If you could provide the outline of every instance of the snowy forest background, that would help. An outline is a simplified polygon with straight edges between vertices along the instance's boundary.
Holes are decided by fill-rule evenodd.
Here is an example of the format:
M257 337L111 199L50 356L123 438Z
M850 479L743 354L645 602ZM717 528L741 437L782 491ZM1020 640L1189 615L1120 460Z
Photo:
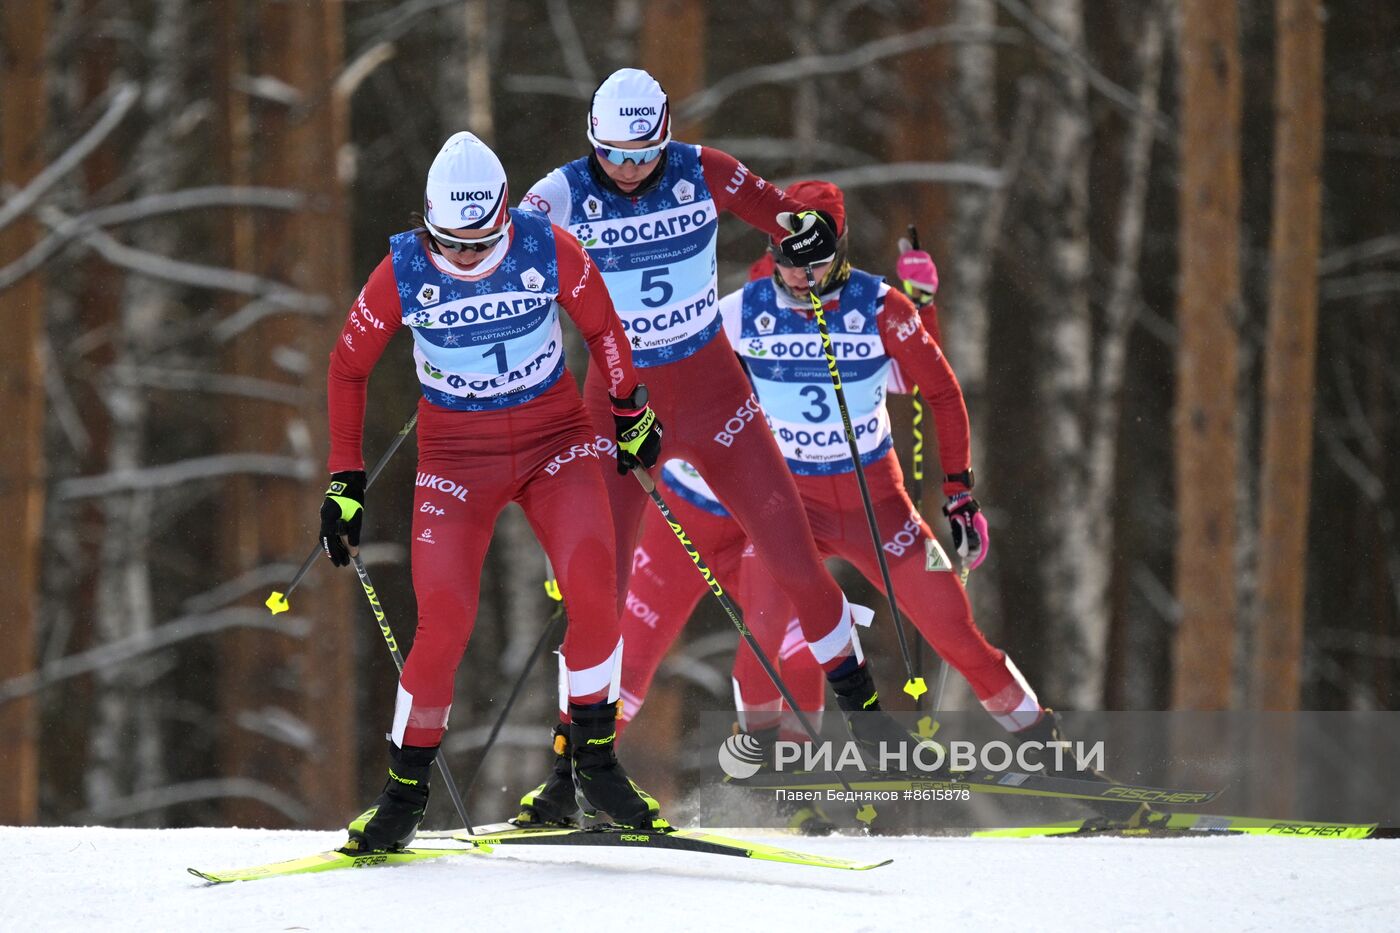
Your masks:
M1396 525L1400 214L1400 6L1348 0L1176 0L1100 4L1078 0L609 0L7 0L0 8L0 408L8 412L0 464L0 514L8 526L0 662L0 822L334 827L378 789L395 672L350 571L317 566L277 618L262 608L314 544L325 474L324 363L346 308L420 197L425 170L443 138L467 127L496 146L517 199L546 170L585 153L584 112L595 84L617 66L645 66L668 88L683 138L724 148L773 181L822 176L845 187L856 264L892 275L896 238L913 222L941 270L941 331L972 411L977 493L992 523L992 556L969 583L979 622L1053 705L1081 709L1393 709L1398 699L1400 532ZM549 614L541 551L516 510L499 525L446 748L460 783ZM628 740L653 743L641 775L668 782L689 711L726 707L734 631L704 605ZM369 495L365 553L394 631L409 643L415 613L405 556L415 458L407 444ZM543 775L555 671L541 664L472 797L491 818ZM365 449L371 463L412 411L416 394L407 339L393 346L373 379ZM721 230L722 285L737 286L762 239L733 218ZM887 618L868 641L887 674L898 669ZM923 511L945 536L934 484ZM872 607L883 600L849 575L851 591Z

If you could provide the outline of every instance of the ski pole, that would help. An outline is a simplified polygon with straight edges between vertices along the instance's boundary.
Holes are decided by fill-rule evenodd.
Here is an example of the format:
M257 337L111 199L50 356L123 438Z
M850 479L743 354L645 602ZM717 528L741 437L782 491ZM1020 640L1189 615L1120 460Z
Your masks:
M405 664L394 636L358 550L353 550L351 554L351 559L373 614L397 668L401 675ZM434 760L439 769L454 807L464 826L471 832L474 825L468 816L465 806L451 775L443 755L439 754Z
M914 385L912 395L913 416L912 429L914 443L912 455L913 490L916 509L922 513L923 504L924 454L923 420L925 407L918 387ZM941 710L941 702L949 671L947 659L940 658L940 667L938 680L931 709L935 714ZM907 226L909 247L914 250L921 249L916 226L912 223ZM920 638L915 642L915 664L918 671L922 674L924 639ZM966 586L968 572L964 567L960 581Z
M466 785L469 794L484 766L485 761L507 719L533 668L550 640L566 617L564 603L551 565L549 566L547 579L544 585L547 594L555 601L556 605L509 695L502 710L492 728Z
M916 511L922 512L923 492L923 450L924 442L922 426L924 418L924 406L917 386L914 386L911 397L912 411L911 431L913 438L911 463L913 499ZM921 674L923 669L923 657L924 639L915 640L914 653L915 670Z
M804 267L810 302L818 328L822 346L844 428L869 527L872 534L875 551L902 657L908 677L903 690L916 701L928 690L924 679L916 673L897 606L892 582L882 548L882 540L878 527L838 367L811 265Z
M264 602L273 616L289 610L288 598L297 587L314 562L321 548L317 543L310 551L284 593L274 590ZM416 408L411 417L399 431L379 460L368 474L366 481L366 490L372 485L388 461L415 427L418 416Z
M657 489L655 479L639 466L633 466L632 473L651 499L707 584L711 593L717 600L730 620L756 656L767 675L798 720L803 730L815 745L820 743L820 738L767 655L743 620L742 616L710 569ZM867 824L874 820L876 813L872 805L866 803L857 810L857 819ZM839 771L833 771L845 791L854 797L854 790Z

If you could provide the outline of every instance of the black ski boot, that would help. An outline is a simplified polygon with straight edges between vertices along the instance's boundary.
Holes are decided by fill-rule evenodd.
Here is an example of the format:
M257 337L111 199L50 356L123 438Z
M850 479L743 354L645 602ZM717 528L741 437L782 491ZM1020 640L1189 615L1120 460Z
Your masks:
M520 798L521 811L511 822L518 826L551 826L572 827L578 825L579 808L573 774L573 767L569 741L569 726L561 723L555 726L553 732L553 748L555 756L550 777L543 783Z
M784 811L787 818L787 828L801 835L814 837L831 835L835 830L835 825L816 802L785 801L779 804L780 809Z
M1033 741L1042 743L1039 758L1043 766L1043 774L1055 777L1062 777L1113 784L1121 783L1098 768L1082 767L1070 746L1070 741L1064 734L1059 713L1047 708L1041 718L1032 726L1014 735L1022 744ZM1154 817L1155 813L1149 805L1128 801L1116 801L1104 799L1079 801L1100 814L1110 823L1122 827L1133 828ZM1056 758L1052 743L1066 743L1060 761L1063 767L1055 768Z
M1040 719L1033 725L1013 735L1019 743L1038 742L1042 745L1040 760L1044 768L1043 773L1047 775L1097 781L1107 783L1119 783L1098 768L1081 768L1072 750L1070 740L1064 736L1060 715L1052 709L1046 708ZM1055 768L1056 756L1054 747L1055 743L1064 743L1064 748L1060 760L1063 767Z
M828 681L837 697L839 707L845 714L848 731L875 767L881 766L882 744L888 761L904 762L906 772L919 772L919 761L933 762L937 756L931 751L924 750L916 759L915 750L921 745L934 745L908 730L881 708L876 687L868 666L864 663L859 669L846 677Z
M807 836L825 836L834 832L835 826L817 803L781 798L775 800L774 807L778 815L784 819L786 828ZM779 727L744 730L736 723L733 728L734 735L748 735L755 744L756 752L760 757L760 774L781 774L775 770L776 754L776 745L780 738ZM742 786L742 781L732 782ZM731 782L727 775L724 781Z
M617 704L608 703L600 707L587 707L570 704L571 727L570 733L575 779L594 816L597 811L605 812L615 823L633 828L654 831L667 831L671 826L659 816L659 804L630 780L615 754Z
M402 849L411 843L423 818L428 800L431 769L439 747L399 747L391 743L388 779L383 790L372 806L349 824L349 839L342 850L349 853Z

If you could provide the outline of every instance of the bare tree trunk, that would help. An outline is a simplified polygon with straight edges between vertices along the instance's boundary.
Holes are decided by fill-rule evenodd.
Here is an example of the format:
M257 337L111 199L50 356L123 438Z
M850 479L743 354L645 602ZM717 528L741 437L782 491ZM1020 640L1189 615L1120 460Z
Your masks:
M1182 615L1176 641L1173 706L1190 709L1222 709L1230 706L1232 660L1236 626L1235 555L1235 479L1236 473L1235 412L1238 357L1236 323L1240 294L1239 267L1241 82L1237 6L1234 0L1184 0L1181 50L1182 98L1180 216L1180 290L1178 318L1175 491L1178 517L1175 591Z
M1317 326L1317 269L1320 234L1320 197L1323 120L1323 25L1319 0L1276 0L1276 111L1269 321L1266 366L1259 565L1259 603L1253 699L1262 710L1296 710L1299 706L1313 420Z
M247 71L280 81L288 90L287 99L258 99L249 114L251 182L307 192L313 208L293 214L265 214L255 218L254 236L244 242L235 228L235 259L250 262L263 274L325 298L327 312L313 320L288 313L271 315L237 338L232 350L235 372L294 387L315 386L307 393L289 392L287 403L240 398L230 402L230 447L241 452L282 453L311 460L313 483L263 477L232 480L227 508L232 573L301 555L315 540L315 508L324 485L322 457L326 444L324 361L352 297L348 285L348 222L339 172L347 118L331 84L341 65L341 4L335 0L290 4L268 0L256 9L258 45ZM357 589L349 574L322 568L299 591L291 611L312 621L305 642L262 632L235 632L226 638L223 691L229 732L223 744L225 774L255 778L305 800L312 826L334 826L355 808L356 794L352 637ZM286 817L252 798L227 802L226 818L240 825L276 825ZM224 12L235 24L234 45L224 57L227 67L239 69L251 20L239 24L237 4ZM230 138L240 139L240 105L231 110Z
M65 638L49 638L45 661L94 647L98 612L98 579L105 516L100 503L83 500L50 505L61 512L50 521L49 539L69 553L61 601L68 628ZM58 818L85 808L82 778L87 772L93 716L86 712L75 715L74 710L91 711L96 694L93 676L76 679L62 697L62 715L46 718L45 735L54 744L44 770L65 777L49 789ZM120 331L119 306L111 297L124 291L124 272L104 262L98 261L83 264L73 323L83 335L116 333ZM111 439L111 413L104 396L105 378L74 380L73 397L87 441L77 447L73 469L85 475L104 472ZM80 55L81 108L97 108L113 84L119 59L114 24L85 35ZM122 175L125 161L123 140L109 139L85 160L81 169L89 203L97 203ZM114 341L106 338L80 358L55 343L53 365L61 371L84 363L98 373L109 370L114 362ZM101 18L102 0L82 0L81 15L87 23L105 22Z
M124 797L158 788L166 779L166 755L159 697L150 684L163 669L158 658L151 656L104 668L97 674L89 766L84 776L87 808L99 810ZM151 492L120 492L103 499L96 590L96 630L101 644L147 634L156 624L151 525L155 503ZM157 7L145 54L153 64L145 87L145 101L152 120L136 147L133 162L137 189L144 195L169 192L179 185L179 169L183 162L172 121L186 104L187 75L179 51L190 43L191 12L184 0L163 0ZM125 277L115 321L112 373L130 373L151 365L164 322L175 318L171 285L152 277ZM150 398L138 381L128 375L109 379L104 396L111 422L105 467L109 472L135 469L150 461ZM163 255L177 254L179 231L171 225L156 225L132 233L141 248ZM139 817L140 824L154 825L154 812Z
M888 155L891 162L952 161L954 143L947 128L940 90L947 86L949 50L933 45L902 56L896 64L901 97L893 122ZM907 224L918 225L921 246L939 262L948 258L951 228L949 196L946 186L927 182L904 187L886 229L880 231L878 258L862 265L879 269L892 269L897 239L904 234ZM926 497L934 501L934 513L942 503L939 495L941 476L936 455L936 438L931 418L926 418L922 428L927 439L923 468L932 480L921 487ZM916 5L917 14L906 25L910 30L944 25L949 17L948 0L927 0ZM923 510L923 502L915 503Z
M1005 194L979 186L963 185L953 189L948 255L934 259L952 275L940 285L940 324L944 348L960 382L968 410L971 430L971 462L995 490L996 478L985 472L989 433L995 429L988 418L987 383L990 324L989 285L996 252L995 228L989 224L989 216L1001 210L994 209L993 200L1005 205ZM999 148L996 115L996 47L989 43L963 42L953 46L953 94L944 96L953 161L994 168ZM979 626L992 634L1002 631L1003 615L999 591L991 582L997 579L998 550L993 546L977 580L969 583L968 591ZM996 24L995 0L953 0L953 25L960 28L990 31ZM988 509L995 536L995 506Z
M495 128L492 98L492 18L490 14L490 0L465 0L462 4L462 36L464 52L462 56L443 56L439 64L440 76L435 100L444 124L444 137L466 128L491 146L495 141Z
M1092 333L1088 295L1090 267L1088 219L1089 126L1086 83L1082 73L1057 66L1043 99L1032 145L1036 158L1030 197L1033 205L1029 217L1041 232L1041 253L1047 258L1031 286L1036 304L1036 330L1041 340L1035 385L1044 423L1042 459L1051 488L1060 492L1045 499L1045 526L1054 542L1041 564L1040 573L1049 621L1050 661L1045 682L1048 695L1077 708L1095 708L1101 703L1107 630L1108 554L1094 537L1089 515L1101 504L1085 498L1089 491L1087 422L1092 373ZM1039 0L1034 11L1071 47L1080 51L1084 46L1082 9L1078 0Z
M1154 2L1142 20L1135 22L1135 62L1139 77L1136 115L1130 123L1123 158L1124 184L1119 203L1116 236L1116 255L1099 348L1098 378L1094 395L1088 500L1105 506L1092 510L1092 536L1102 544L1111 574L1126 575L1129 569L1116 558L1120 553L1114 526L1115 510L1109 504L1117 501L1117 469L1121 423L1124 405L1123 389L1128 342L1141 293L1139 275L1163 56L1164 14L1163 3ZM1124 629L1134 622L1115 612L1112 619L1111 657L1108 663L1111 691L1117 694L1124 666L1140 663L1142 659L1127 657L1124 648L1127 638Z
M822 110L815 81L802 81L792 89L792 137L802 151L811 151L818 143L820 122ZM796 0L787 31L795 58L815 56L818 52L816 8L813 0Z
M306 292L326 295L331 312L311 320L303 339L303 351L312 364L309 379L315 390L307 393L299 416L309 428L309 444L299 451L296 434L290 437L292 450L315 460L329 447L325 379L318 366L335 343L354 294L350 273L350 220L344 175L349 131L348 102L335 91L334 83L344 63L342 0L322 0L304 5L296 30L304 49L292 48L292 60L303 64L295 73L296 85L304 90L305 102L288 141L290 152L312 154L296 163L296 186L307 192L318 210L295 213L297 249L305 261L292 269L291 284ZM316 594L320 606L304 649L304 685L300 708L315 740L302 761L302 785L311 790L306 801L314 825L337 826L356 811L359 787L355 770L360 726L355 717L354 640L347 624L360 602L359 587L354 579L338 579L337 586ZM300 544L293 553L302 551L317 500L305 493L322 493L320 480L302 488Z
M706 5L702 0L652 0L645 4L641 30L640 51L641 67L650 73L661 83L673 105L686 99L703 88L705 82ZM704 132L703 121L693 120L683 124L674 125L673 132L677 139L694 139Z
M928 46L902 56L897 63L897 76L900 93L889 150L889 159L893 162L932 161L954 161L957 142L949 131L949 121L944 102L954 96L945 94L950 74L949 60L954 50L941 46ZM950 256L951 208L948 189L943 185L924 182L903 187L899 204L909 213L893 220L890 230L882 231L881 241L886 247L876 268L888 267L894 244L908 223L920 224L921 246L933 256L936 262L946 262ZM953 14L951 0L923 0L915 5L914 15L900 25L910 30L949 25Z
M0 680L30 671L35 664L44 496L45 381L41 359L45 293L44 279L33 273L5 291L6 335L0 342L0 409L7 413L7 439L0 457L0 511L11 523L8 575L6 646L0 653ZM45 165L48 90L45 73L49 6L7 3L0 12L0 38L5 46L0 58L0 183L6 192L24 187ZM0 705L0 761L6 762L7 778L0 786L0 823L31 824L38 819L38 704L32 695ZM39 239L38 223L26 215L0 230L0 267L16 259Z
M704 88L706 71L705 48L706 28L704 0L652 0L645 5L640 45L643 67L661 82L673 104L686 99ZM628 747L664 750L663 757L672 755L670 737L683 733L683 695L678 685L660 679L652 689L647 707L649 711L632 726ZM675 797L674 767L656 776L665 775L661 783L649 775L662 799ZM694 139L704 132L703 121L695 120L674 128L678 139ZM796 22L814 15L810 4L800 2L796 11ZM796 111L803 114L804 105L799 94ZM809 125L803 132L815 133L815 127ZM805 121L798 119L799 130Z
M643 0L615 0L611 28L603 49L605 56L609 63L608 72L624 67L631 67L637 59L636 45L638 35L643 18ZM680 98L674 98L678 103Z
M495 135L494 114L492 104L491 66L488 6L487 0L467 0L465 12L465 28L468 52L467 83L467 98L468 104L467 127L490 146L494 143Z

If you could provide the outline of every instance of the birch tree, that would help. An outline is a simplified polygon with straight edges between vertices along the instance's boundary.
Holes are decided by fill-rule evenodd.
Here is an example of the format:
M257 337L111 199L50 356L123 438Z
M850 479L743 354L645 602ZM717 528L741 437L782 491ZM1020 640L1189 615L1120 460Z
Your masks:
M1044 681L1048 695L1071 706L1094 709L1101 699L1107 627L1105 595L1108 569L1091 524L1090 513L1106 504L1089 500L1086 421L1092 374L1092 333L1089 304L1088 160L1089 132L1086 79L1080 70L1054 66L1043 80L1031 145L1033 167L1027 179L1025 217L1039 232L1037 257L1028 261L1030 326L1036 349L1035 393L1042 423L1040 459L1050 494L1043 503L1042 526L1051 545L1039 563L1039 579L1049 625L1049 660ZM1079 0L1040 0L1031 11L1069 48L1083 53L1083 12Z

